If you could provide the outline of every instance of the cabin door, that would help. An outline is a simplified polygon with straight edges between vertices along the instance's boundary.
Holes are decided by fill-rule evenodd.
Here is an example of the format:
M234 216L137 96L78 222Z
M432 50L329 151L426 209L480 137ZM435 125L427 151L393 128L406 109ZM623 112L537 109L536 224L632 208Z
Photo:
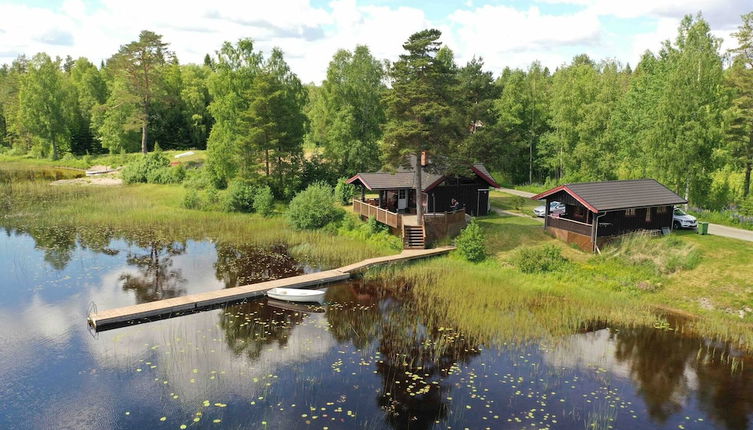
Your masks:
M489 189L477 189L477 202L475 216L480 216L487 215L489 211Z
M406 189L399 189L398 192L398 209L399 211L403 211L408 207L407 191Z

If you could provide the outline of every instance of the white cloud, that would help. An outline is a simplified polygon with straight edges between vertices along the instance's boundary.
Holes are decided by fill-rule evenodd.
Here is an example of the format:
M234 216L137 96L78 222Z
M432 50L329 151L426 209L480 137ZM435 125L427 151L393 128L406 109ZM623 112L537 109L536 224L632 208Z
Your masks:
M669 0L637 0L629 2L617 2L610 0L544 0L539 3L563 3L578 6L575 12L550 15L535 5L526 9L497 5L480 5L478 1L459 2L455 10L438 20L430 20L422 8L386 3L363 5L354 0L333 0L325 7L313 6L309 0L280 0L273 2L239 2L228 0L201 1L103 0L97 6L78 0L66 0L58 10L14 4L0 4L0 63L12 61L19 53L31 55L42 50L54 56L86 56L96 63L109 57L122 45L136 39L140 30L147 29L161 33L182 62L201 62L206 53L214 53L224 41L250 37L255 40L257 48L267 51L280 46L292 68L305 82L324 79L328 62L337 49L352 49L357 44L367 44L376 57L395 60L402 51L402 44L412 32L429 27L441 28L444 34L443 40L453 49L460 64L475 56L483 56L489 69L498 74L504 66L523 67L538 59L546 66L555 67L584 51L596 58L610 57L633 63L645 49L657 50L662 40L674 37L678 22L684 14L702 10L717 35L729 35L749 7L746 0L729 0L726 4L713 0L691 0L681 3ZM632 34L611 34L601 18L608 16L623 19L644 18L657 24L653 30Z
M525 67L535 60L540 60L544 65L555 67L570 58L562 49L571 46L584 46L597 44L601 36L601 27L597 16L588 11L556 16L543 14L536 6L523 11L506 6L484 6L471 10L459 10L450 15L452 46L458 57L459 62L463 63L470 60L472 56L482 56L490 69L497 73L505 66Z

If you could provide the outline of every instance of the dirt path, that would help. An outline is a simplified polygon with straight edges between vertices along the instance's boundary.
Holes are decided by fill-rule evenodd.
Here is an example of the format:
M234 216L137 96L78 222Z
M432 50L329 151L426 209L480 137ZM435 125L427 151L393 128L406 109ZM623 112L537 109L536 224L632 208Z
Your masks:
M124 181L120 178L106 175L100 175L102 176L81 177L81 178L58 180L50 183L53 185L86 185L109 186L115 186L122 185Z
M724 237L753 242L753 231L736 228L710 223L709 226L709 234ZM527 198L533 197L536 194L528 192L504 188L498 188L499 191Z
M753 231L741 229L710 223L709 226L709 234L753 242Z

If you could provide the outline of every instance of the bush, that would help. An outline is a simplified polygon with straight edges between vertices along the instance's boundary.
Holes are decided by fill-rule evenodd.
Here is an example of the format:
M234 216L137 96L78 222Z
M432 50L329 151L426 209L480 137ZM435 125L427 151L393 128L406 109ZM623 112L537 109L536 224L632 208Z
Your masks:
M373 217L369 217L366 225L370 234L377 234L383 232L389 232L389 228L388 226L377 221L375 217L371 216Z
M563 267L561 266L569 261L561 255L561 248L555 245L549 244L539 247L531 247L520 249L513 260L515 264L523 273L543 273L553 271Z
M271 214L274 206L274 197L271 188L268 186L263 186L256 189L256 192L253 201L253 208L255 212L264 216L267 216Z
M165 167L147 172L146 182L157 184L174 184L181 183L184 179L186 175L185 169L180 165L173 167Z
M335 197L336 201L343 205L347 205L352 204L352 200L354 195L355 195L356 189L354 185L346 183L347 178L342 178L338 180L335 189Z
M246 212L252 212L254 209L254 200L256 192L255 187L248 183L241 181L235 181L229 186L225 197L225 211Z
M198 191L193 189L189 189L184 196L182 203L182 207L189 209L201 209L201 200Z
M512 199L511 202L514 209L518 210L522 210L526 202L526 199L520 196L515 195Z
M296 195L290 203L287 214L289 220L294 227L298 229L314 229L321 228L330 223L340 220L345 214L344 210L335 206L335 201L332 187L323 183L314 183Z
M198 190L210 188L214 188L215 184L211 172L206 168L200 168L196 169L190 169L186 171L186 175L183 184L187 188Z
M739 213L745 216L753 216L753 197L748 197L747 199L742 201L739 206Z
M456 247L461 256L467 260L473 262L478 262L484 260L486 256L485 241L483 233L480 227L473 219L468 226L463 230L456 240Z
M168 168L170 163L169 159L160 152L152 152L142 157L138 160L127 165L123 170L121 175L124 182L129 184L134 183L146 183L150 177L154 179L158 173L155 171Z
M402 239L390 233L389 228L385 225L377 222L375 218L371 217L368 222L364 223L355 215L349 215L344 218L336 232L342 236L349 237L363 241L367 241L381 245L393 250L401 250L403 247Z

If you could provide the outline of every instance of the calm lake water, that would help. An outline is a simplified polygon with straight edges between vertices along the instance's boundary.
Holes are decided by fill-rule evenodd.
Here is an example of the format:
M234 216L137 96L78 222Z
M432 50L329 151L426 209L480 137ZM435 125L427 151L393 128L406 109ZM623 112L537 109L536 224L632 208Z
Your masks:
M149 429L209 428L312 429L428 429L432 428L511 429L644 429L748 429L753 418L753 360L728 347L655 327L622 329L605 325L549 343L482 345L465 338L447 323L427 330L424 310L413 307L409 292L396 296L360 280L328 287L326 305L318 308L263 300L93 334L86 326L86 315L92 301L100 310L298 274L306 271L281 248L266 249L237 247L209 242L174 242L81 239L64 231L47 230L26 233L2 231L0 250L0 428Z

